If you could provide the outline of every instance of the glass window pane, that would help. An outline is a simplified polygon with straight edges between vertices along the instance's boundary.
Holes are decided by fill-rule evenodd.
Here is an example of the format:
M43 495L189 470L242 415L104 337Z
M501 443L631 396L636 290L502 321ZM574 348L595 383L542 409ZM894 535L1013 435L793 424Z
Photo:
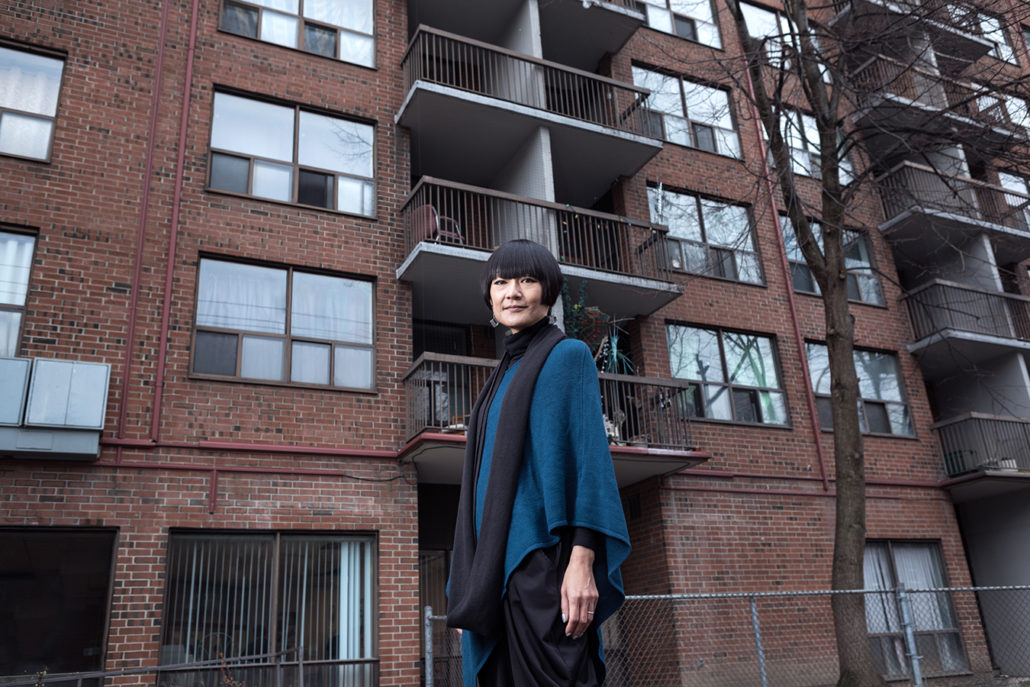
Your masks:
M20 306L24 305L26 296L35 239L28 235L5 233L0 233L0 304Z
M737 251L735 254L738 272L738 280L750 283L762 283L762 275L759 260L757 254Z
M890 426L890 430L893 434L906 435L910 435L914 434L908 406L906 404L892 403L888 403L886 406Z
M250 336L244 336L242 344L240 373L242 377L255 379L278 380L283 380L284 341L280 339Z
M374 66L374 40L370 37L357 34L346 31L340 32L340 59L362 65L370 67Z
M300 112L299 157L300 164L329 170L368 177L372 177L373 126L342 119L306 112Z
M304 17L367 34L373 33L373 0L304 0Z
M343 346L336 346L334 352L334 386L354 388L371 389L373 385L372 373L373 367L373 353L371 349L354 348Z
M304 50L330 57L336 57L336 38L337 32L331 28L310 24L305 24L304 33Z
M292 14L296 15L299 9L298 0L249 0L254 4Z
M787 413L784 393L761 391L758 393L762 422L772 424L783 425L787 424Z
M244 194L249 192L250 159L216 153L212 153L211 182L211 187L222 190Z
M753 250L748 215L746 208L717 202L701 198L702 213L706 238L709 244L747 250Z
M237 330L284 334L286 311L286 270L205 259L201 261L198 285L197 325Z
M833 426L832 406L832 402L830 398L820 397L816 399L817 412L822 429L832 430Z
M257 38L258 11L252 8L239 5L227 1L223 6L220 29L253 38Z
M53 121L9 112L4 112L0 117L0 153L44 160L48 158L48 152Z
M753 37L760 38L777 35L780 33L776 13L747 3L741 3L740 6L748 32Z
M293 161L294 109L222 93L216 93L214 97L214 114L211 141L211 147L284 161Z
M650 5L647 8L647 13L648 25L656 30L671 33L672 31L672 22L671 13L667 10L657 8Z
M693 136L696 147L707 152L717 152L714 130L709 126L695 123L692 127Z
M758 422L759 416L758 411L757 394L754 390L740 389L734 389L732 392L732 397L734 409L734 419L739 422L749 422L753 423Z
M866 421L866 425L869 432L876 433L886 434L891 432L890 425L885 406L881 403L867 402L863 404Z
M651 91L647 104L648 109L668 114L682 117L683 113L679 78L633 66L632 71L634 85L642 87Z
M867 399L903 401L896 361L893 355L874 351L855 350L854 354L856 370L858 377L861 397Z
M705 404L706 411L704 416L711 419L733 420L729 387L718 385L704 384Z
M52 117L56 115L58 97L63 66L62 60L29 53L0 46L0 107L14 109Z
M291 349L291 381L301 383L319 384L328 385L330 381L329 377L330 369L330 356L331 346L327 344L317 344L305 342L293 342Z
M691 146L691 135L689 122L684 118L667 114L663 117L666 139L670 142L686 146Z
M669 6L674 13L709 22L714 22L711 5L709 0L670 0Z
M373 191L374 185L370 182L342 176L337 180L338 186L337 209L344 212L350 212L369 216L374 215L375 211L373 199Z
M724 381L722 365L717 332L699 328L676 325L668 325L667 330L670 358L670 369L673 377L690 380L711 381Z
M22 314L17 311L0 310L0 357L14 357L17 353L21 320Z
M704 243L681 241L679 243L681 248L684 260L683 269L689 272L700 274L704 274L708 272L708 266L707 249Z
M697 41L697 32L695 27L695 23L692 19L676 15L673 16L674 25L674 30L675 34L688 40Z
M295 272L293 283L291 334L297 337L308 337L327 340L372 344L372 283L307 273Z
M660 191L656 188L649 187L648 191L651 220L669 226L669 235L674 238L687 239L698 241L702 241L702 237L696 197L667 191Z
M717 145L717 150L720 154L739 158L741 154L739 139L735 131L720 128L715 130L715 134Z
M332 208L333 190L333 176L326 174L304 170L299 170L298 203L327 208Z
M288 47L297 47L298 19L293 16L285 15L270 11L266 11L262 13L261 24L261 40Z
M197 331L196 338L193 371L201 374L236 375L237 335L222 333Z
M816 344L808 343L806 347L806 354L812 386L815 393L827 395L831 394L831 382L827 347L822 344Z
M697 33L697 41L705 45L717 48L721 48L721 40L718 28L714 23L697 21L695 25Z
M693 121L727 129L733 129L727 92L687 81L683 81L684 92L688 118Z
M293 171L291 167L259 160L255 160L254 165L252 195L275 200L290 201L292 197L292 183Z
M779 387L778 378L770 339L766 337L724 331L723 336L727 367L731 382L744 385L766 387Z

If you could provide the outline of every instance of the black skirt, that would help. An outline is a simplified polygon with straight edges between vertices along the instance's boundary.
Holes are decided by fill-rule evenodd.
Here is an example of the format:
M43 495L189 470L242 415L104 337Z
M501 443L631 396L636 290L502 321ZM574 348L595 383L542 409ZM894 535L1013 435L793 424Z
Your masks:
M599 657L597 631L592 625L578 640L565 636L565 624L561 618L561 585L571 552L571 537L567 535L556 546L531 552L509 577L506 594L503 600L504 632L478 676L479 687L600 687L604 678L604 666Z

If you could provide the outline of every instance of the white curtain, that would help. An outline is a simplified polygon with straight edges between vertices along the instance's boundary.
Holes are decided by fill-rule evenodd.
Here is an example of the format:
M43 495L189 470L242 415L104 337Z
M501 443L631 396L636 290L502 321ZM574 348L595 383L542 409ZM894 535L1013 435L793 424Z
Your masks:
M287 274L285 270L213 260L201 260L198 290L197 326L279 334L285 334L286 304L286 282Z

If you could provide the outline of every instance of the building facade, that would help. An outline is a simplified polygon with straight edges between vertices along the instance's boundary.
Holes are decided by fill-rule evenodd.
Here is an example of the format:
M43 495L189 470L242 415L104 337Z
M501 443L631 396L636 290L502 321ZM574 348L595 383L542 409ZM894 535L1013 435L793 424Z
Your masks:
M478 273L493 247L512 238L536 239L560 258L567 285L555 313L567 331L596 348L605 419L634 549L623 573L629 594L825 589L829 584L834 522L834 471L823 306L770 177L765 139L732 61L742 49L725 6L717 2L526 0L100 0L84 3L0 1L0 416L0 611L0 675L106 670L303 651L315 681L406 686L420 682L423 604L442 610L467 415L502 343L479 296ZM1026 135L1026 102L998 93L954 100L982 68L1017 79L1030 63L1012 11L894 21L904 8L855 1L823 11L836 26L902 26L861 54L870 74L849 126L863 135L848 162L856 175L875 172L849 208L848 265L868 481L867 588L1028 584L1025 547L1013 547L1028 516L1024 471L1030 470L1025 268L1030 241L1025 170L995 161ZM1012 630L989 609L941 598L941 616L921 630L925 674L961 681L1023 666L991 640ZM808 202L817 202L819 162L810 115L799 100L789 117L792 164ZM907 675L900 628L889 614L867 616L873 652L885 676ZM752 36L790 34L789 22L775 2L743 5ZM680 640L675 661L720 668L718 641ZM923 80L914 93L892 69L899 61ZM921 131L919 150L890 144ZM910 122L898 112L937 115Z

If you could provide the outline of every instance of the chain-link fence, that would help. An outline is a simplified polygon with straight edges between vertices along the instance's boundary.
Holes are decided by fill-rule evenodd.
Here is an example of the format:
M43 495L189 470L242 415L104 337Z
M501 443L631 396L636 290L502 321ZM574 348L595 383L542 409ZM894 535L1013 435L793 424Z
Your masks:
M735 687L754 685L765 687L812 687L835 684L838 676L837 652L831 604L833 594L860 594L864 597L867 637L880 672L893 684L921 686L925 684L1030 687L1030 586L874 590L629 596L620 611L602 626L608 674L607 687ZM459 687L462 683L460 637L445 627L445 618L425 608L426 687Z

